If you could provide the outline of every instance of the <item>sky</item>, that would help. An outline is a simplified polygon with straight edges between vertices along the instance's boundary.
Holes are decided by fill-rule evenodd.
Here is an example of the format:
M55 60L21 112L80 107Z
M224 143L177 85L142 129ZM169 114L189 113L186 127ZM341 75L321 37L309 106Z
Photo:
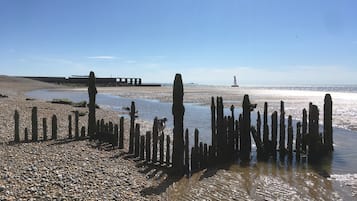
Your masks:
M0 0L0 74L23 76L58 76L87 75L92 69L100 77L143 77L143 82L172 83L176 73L181 73L185 83L228 85L233 83L233 75L237 76L239 85L300 85L323 84L357 84L357 1L331 0L224 0L107 0Z

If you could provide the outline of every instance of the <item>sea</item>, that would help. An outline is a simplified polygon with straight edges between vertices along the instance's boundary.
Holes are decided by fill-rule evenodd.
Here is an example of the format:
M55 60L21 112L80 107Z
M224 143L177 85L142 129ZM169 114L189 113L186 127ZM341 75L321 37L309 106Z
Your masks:
M357 86L352 85L344 86L273 86L269 87L253 86L234 88L222 86L212 86L186 85L184 90L188 92L188 99L185 103L184 127L190 130L190 142L193 142L193 131L197 128L200 133L200 140L206 143L211 144L210 96L216 96L218 92L226 102L224 111L226 115L230 115L229 105L234 103L236 117L241 113L241 99L243 94L250 94L251 103L257 103L257 107L252 113L252 124L255 124L257 111L261 111L265 101L269 103L269 112L280 111L280 100L284 100L286 116L291 115L294 120L294 124L301 120L303 108L307 108L310 101L320 108L320 129L322 133L323 117L323 100L326 93L331 94L333 102L333 117L334 151L329 158L316 165L310 165L303 159L301 163L290 163L289 161L271 160L267 162L260 162L256 160L253 147L252 159L249 165L242 165L237 161L219 168L205 170L195 174L188 178L184 178L166 188L164 195L171 200L357 200L357 140ZM120 88L97 94L97 103L100 107L117 111L123 116L129 115L127 109L134 100L137 109L139 118L151 123L155 117L168 119L166 127L173 128L172 111L172 103L167 99L162 99L158 96L139 95L133 88L132 92L121 95ZM79 101L88 100L88 93L84 90L35 90L25 94L32 98L48 100L59 98L66 98L73 101ZM164 86L162 94L170 92L170 86ZM156 89L160 92L160 88Z

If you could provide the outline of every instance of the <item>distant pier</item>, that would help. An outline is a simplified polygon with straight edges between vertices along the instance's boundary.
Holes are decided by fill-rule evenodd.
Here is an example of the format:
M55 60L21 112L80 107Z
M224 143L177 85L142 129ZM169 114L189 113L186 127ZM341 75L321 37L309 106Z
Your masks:
M150 83L142 83L142 79L141 78L125 77L103 77L101 78L96 78L96 84L100 86L106 86L110 87L117 86L141 86L146 87L144 86L155 87L160 87L161 85L162 84ZM66 78L67 77L40 77L26 76L25 78L49 83L60 84L70 84L87 85L88 83L88 76L74 76Z

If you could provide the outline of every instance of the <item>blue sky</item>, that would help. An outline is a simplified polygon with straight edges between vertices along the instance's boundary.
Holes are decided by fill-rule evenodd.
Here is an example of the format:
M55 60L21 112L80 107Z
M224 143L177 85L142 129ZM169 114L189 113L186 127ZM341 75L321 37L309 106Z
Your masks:
M357 84L357 1L330 0L283 0L279 1L255 0L221 0L211 1L179 0L175 1L163 0L118 0L112 1L50 0L0 0L0 74L15 75L65 76L86 74L93 69L98 76L141 76L144 82L155 82L172 83L175 73L182 73L184 82L191 82L205 84L232 84L233 75L237 75L240 84L254 85L277 84Z

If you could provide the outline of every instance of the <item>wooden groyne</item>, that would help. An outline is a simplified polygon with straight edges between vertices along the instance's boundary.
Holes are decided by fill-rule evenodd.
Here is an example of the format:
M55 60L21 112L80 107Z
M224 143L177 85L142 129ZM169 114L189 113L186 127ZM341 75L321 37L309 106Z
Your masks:
M205 133L203 134L211 136L211 144L204 143L199 141L200 133L198 129L193 130L194 138L193 146L190 148L189 137L190 130L184 128L184 120L185 108L183 103L184 91L181 74L177 74L174 79L172 112L174 124L173 135L167 135L159 129L158 118L154 118L152 130L144 131L136 121L138 111L136 111L135 102L131 102L130 114L129 139L124 141L124 118L120 117L117 122L108 122L104 119L96 120L96 76L91 71L88 81L88 93L89 97L88 112L88 127L79 128L78 121L78 111L75 112L74 125L74 140L89 139L112 149L128 149L128 154L140 161L160 167L172 168L177 176L190 175L199 170L232 162L248 163L252 158L252 138L256 146L258 160L265 161L269 159L276 160L300 161L303 156L307 157L308 162L315 163L333 151L332 104L332 97L327 93L324 100L323 116L324 120L323 130L320 134L319 125L319 107L309 102L309 109L302 109L302 120L293 125L292 117L285 115L284 101L280 102L280 111L274 111L269 115L268 110L268 102L264 103L263 123L261 117L261 112L257 111L257 121L252 123L251 114L256 108L256 104L251 103L248 95L244 95L241 114L235 116L235 107L231 106L229 115L224 115L224 105L222 97L211 97L211 134ZM19 112L15 110L14 119L15 124L14 133L14 143L36 141L41 139L38 132L37 107L32 108L31 140L29 137L29 129L25 127L23 139L19 128L20 116ZM53 114L51 126L51 140L57 140L57 117ZM42 140L50 140L47 135L48 125L44 117L43 122L43 135ZM72 116L68 115L68 138L72 140ZM270 125L268 119L271 118Z

